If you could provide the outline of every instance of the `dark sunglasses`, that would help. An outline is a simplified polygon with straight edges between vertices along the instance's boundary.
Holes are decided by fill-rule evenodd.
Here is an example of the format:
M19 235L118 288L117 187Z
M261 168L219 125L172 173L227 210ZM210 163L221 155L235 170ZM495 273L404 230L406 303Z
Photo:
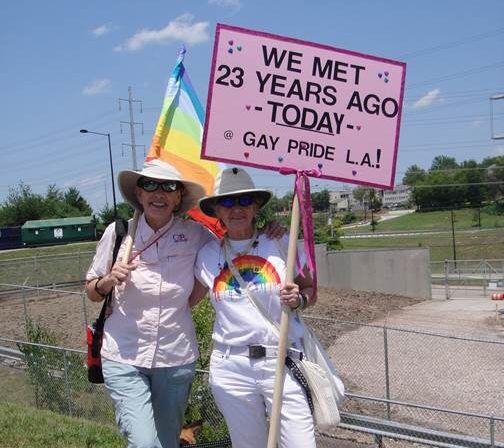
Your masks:
M137 183L137 186L141 188L147 192L152 192L156 191L160 188L165 192L173 192L180 188L180 183L176 181L169 180L160 182L153 180L144 178L140 178Z
M217 199L217 204L225 208L231 208L237 204L243 207L248 207L254 203L254 197L250 195L244 194L244 195L228 197L222 197Z

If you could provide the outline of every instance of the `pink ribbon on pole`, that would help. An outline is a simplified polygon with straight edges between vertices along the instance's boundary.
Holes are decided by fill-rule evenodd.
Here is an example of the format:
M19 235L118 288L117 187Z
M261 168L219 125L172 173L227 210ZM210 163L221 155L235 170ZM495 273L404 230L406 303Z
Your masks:
M307 260L307 266L312 276L314 293L316 293L317 285L316 264L313 232L312 209L309 176L316 177L320 177L321 173L318 169L308 170L298 170L290 168L282 168L278 171L283 175L296 174L295 186L294 190L299 202L304 240L304 244ZM299 263L299 259L297 258L298 271L303 275L302 268Z

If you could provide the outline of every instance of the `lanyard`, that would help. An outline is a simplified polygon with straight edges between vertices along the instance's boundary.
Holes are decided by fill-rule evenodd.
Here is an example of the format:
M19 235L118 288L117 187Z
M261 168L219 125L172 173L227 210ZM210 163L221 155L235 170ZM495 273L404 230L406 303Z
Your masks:
M128 264L132 262L135 258L139 257L141 253L145 251L155 243L161 238L169 231L172 226L169 226L167 229L157 236L142 249L141 250L136 252L129 258L128 263Z

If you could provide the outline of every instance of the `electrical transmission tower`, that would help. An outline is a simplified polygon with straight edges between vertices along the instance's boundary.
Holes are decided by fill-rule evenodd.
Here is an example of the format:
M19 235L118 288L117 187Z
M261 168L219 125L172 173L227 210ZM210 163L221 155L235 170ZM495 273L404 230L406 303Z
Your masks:
M137 170L136 147L143 147L145 150L145 145L137 145L135 138L135 125L140 125L142 136L144 132L143 122L135 122L133 116L133 103L140 103L140 113L143 113L142 106L142 101L133 99L132 91L131 87L128 87L128 99L119 98L119 110L121 110L121 102L123 101L128 102L129 116L129 121L120 121L121 133L123 133L123 129L122 125L129 125L130 131L130 143L122 143L123 147L128 145L131 149L133 166L133 170Z

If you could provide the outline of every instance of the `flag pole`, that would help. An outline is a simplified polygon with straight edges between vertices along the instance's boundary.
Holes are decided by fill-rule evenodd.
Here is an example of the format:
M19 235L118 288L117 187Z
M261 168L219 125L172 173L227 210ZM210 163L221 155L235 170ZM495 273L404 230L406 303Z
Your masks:
M279 431L283 391L284 381L285 358L287 353L288 337L289 318L291 311L287 305L282 305L280 324L280 332L275 377L274 389L267 448L276 448L278 435ZM288 248L286 274L286 282L294 282L294 272L297 250L297 242L299 230L300 210L298 197L295 189L293 200Z
M134 241L134 237L136 232L138 221L140 216L140 212L136 209L135 209L132 221L128 227L128 233L125 239L125 249L122 258L122 263L128 263L131 253Z

